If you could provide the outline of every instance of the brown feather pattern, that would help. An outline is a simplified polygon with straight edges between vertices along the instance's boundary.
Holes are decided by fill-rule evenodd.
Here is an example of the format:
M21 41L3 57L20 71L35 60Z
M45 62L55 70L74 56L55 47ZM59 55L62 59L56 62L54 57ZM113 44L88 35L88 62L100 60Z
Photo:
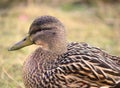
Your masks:
M89 44L83 43L69 43L67 47L67 52L61 55L57 55L51 52L46 51L41 48L38 48L26 61L24 65L23 71L24 79L25 84L26 88L99 88L103 86L108 86L108 88L113 87L120 81L120 57L113 56L108 54L102 50L98 48L87 45Z

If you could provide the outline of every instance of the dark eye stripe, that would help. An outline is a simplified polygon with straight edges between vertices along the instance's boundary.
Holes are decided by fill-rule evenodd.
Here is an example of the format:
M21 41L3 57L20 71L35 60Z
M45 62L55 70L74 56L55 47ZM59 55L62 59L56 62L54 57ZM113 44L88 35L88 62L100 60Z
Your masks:
M35 30L31 31L30 34L31 35L41 31L50 30L55 28L56 27L52 28L42 28Z

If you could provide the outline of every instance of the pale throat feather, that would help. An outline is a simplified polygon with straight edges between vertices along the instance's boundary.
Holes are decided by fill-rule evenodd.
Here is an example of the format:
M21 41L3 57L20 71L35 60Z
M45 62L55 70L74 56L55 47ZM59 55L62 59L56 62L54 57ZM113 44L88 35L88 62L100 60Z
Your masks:
M60 44L60 41L54 41L50 43L49 44L42 41L36 41L36 43L40 45L40 46L43 50L51 52L56 54L59 55L64 53L67 52L67 43L65 42L61 42Z

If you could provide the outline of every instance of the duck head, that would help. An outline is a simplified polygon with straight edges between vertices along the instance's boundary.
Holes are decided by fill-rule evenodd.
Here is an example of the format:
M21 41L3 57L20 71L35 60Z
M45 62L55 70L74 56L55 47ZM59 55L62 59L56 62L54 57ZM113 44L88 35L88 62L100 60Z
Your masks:
M66 34L64 25L56 18L52 16L42 16L34 20L29 29L28 35L23 39L19 42L15 44L11 47L10 46L9 51L17 50L22 48L26 46L28 46L34 44L39 45L43 50L47 50L52 52L61 54L62 53L66 52L67 48L66 38Z

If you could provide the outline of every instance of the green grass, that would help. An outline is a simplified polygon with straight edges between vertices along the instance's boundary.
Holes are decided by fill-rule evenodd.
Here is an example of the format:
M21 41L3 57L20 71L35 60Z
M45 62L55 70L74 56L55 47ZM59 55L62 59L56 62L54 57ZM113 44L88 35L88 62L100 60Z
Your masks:
M102 7L85 7L85 8L80 6L74 7L70 6L59 7L55 8L44 5L37 6L31 5L27 7L21 7L9 8L7 11L1 10L0 17L0 88L24 88L24 86L22 80L22 66L25 59L30 53L34 51L34 49L38 47L36 46L30 46L25 48L18 51L8 52L7 50L9 46L22 39L27 33L29 29L29 27L31 23L36 17L44 15L51 15L56 17L62 21L65 24L67 32L69 42L74 41L82 42L86 42L90 44L101 48L112 54L120 56L120 43L119 39L120 37L119 32L120 34L119 28L119 24L120 22L118 13L120 13L120 11L119 7L112 8L110 4L106 6L107 10L106 10ZM67 7L73 10L66 11Z

